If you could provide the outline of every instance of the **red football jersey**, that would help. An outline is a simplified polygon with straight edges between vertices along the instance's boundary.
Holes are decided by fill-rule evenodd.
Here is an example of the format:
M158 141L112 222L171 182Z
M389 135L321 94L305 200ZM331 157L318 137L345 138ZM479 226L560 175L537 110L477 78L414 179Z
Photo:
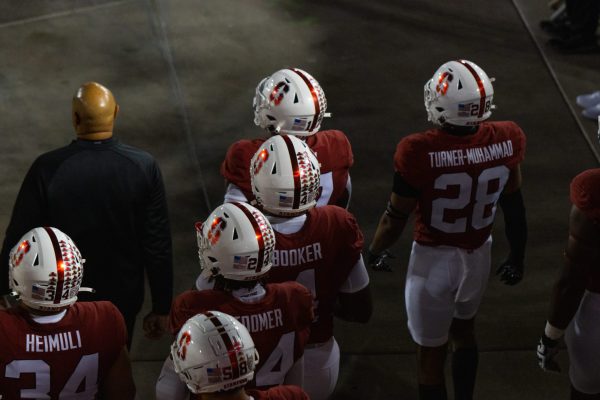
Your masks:
M315 295L315 320L312 325L309 343L325 343L333 334L333 311L339 289L346 280L361 254L364 240L362 233L354 217L344 209L336 206L326 206L312 209L307 213L307 218L301 230L292 234L283 234L276 231L276 246L272 258L273 266L267 278L270 282L281 282L294 280L306 286Z
M274 387L264 391L254 390L246 390L246 393L254 398L254 400L309 400L308 396L300 387L289 385Z
M305 287L294 282L265 285L266 295L259 303L243 303L229 293L219 290L187 291L176 298L171 309L170 322L172 331L175 335L188 319L199 313L212 310L221 311L234 317L246 326L252 337L260 357L260 361L254 380L257 387L265 387L282 384L287 373L295 361L303 355L305 345L308 340L313 313L312 295Z
M112 303L105 301L76 303L70 307L62 320L56 323L40 324L33 321L27 311L19 307L0 311L0 398L5 399L32 398L58 399L69 398L94 399L103 380L125 345L127 336L125 324L122 315Z
M523 132L514 122L503 122L483 122L475 134L463 136L452 135L436 129L410 135L402 139L398 144L394 158L395 169L412 186L419 191L414 233L414 238L418 243L431 246L446 245L469 249L473 249L482 245L490 234L498 200L512 170L524 159L526 138Z
M591 220L596 224L600 224L600 168L583 171L572 180L570 187L570 194L571 202ZM600 268L591 269L586 281L586 289L600 294Z
M353 164L353 155L350 143L344 133L338 130L328 130L319 132L306 138L307 145L315 152L320 163L322 192L318 201L318 206L329 204L337 204L347 198L346 187L350 168ZM239 187L249 201L254 199L250 182L250 161L265 139L256 139L252 140L241 140L230 146L220 169L222 176L228 181Z

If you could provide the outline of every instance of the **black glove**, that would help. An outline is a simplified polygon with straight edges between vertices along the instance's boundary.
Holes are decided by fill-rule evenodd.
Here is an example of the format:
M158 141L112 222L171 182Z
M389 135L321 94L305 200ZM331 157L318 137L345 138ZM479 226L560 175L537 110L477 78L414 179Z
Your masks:
M560 372L560 368L558 364L554 359L557 354L559 350L558 346L560 340L555 340L551 339L543 333L539 341L537 348L537 355L538 365L545 371Z
M369 249L367 252L367 263L373 270L378 271L382 271L391 272L393 271L385 259L388 258L395 258L390 252L386 250L379 254L372 253Z
M506 260L501 263L496 272L496 275L499 275L500 279L504 284L512 286L518 283L522 280L524 271L524 266L522 260L516 260L509 256Z

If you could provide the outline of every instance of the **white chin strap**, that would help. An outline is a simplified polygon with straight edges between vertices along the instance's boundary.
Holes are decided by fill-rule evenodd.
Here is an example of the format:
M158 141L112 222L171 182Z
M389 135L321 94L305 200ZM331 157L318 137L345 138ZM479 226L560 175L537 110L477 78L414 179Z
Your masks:
M86 287L80 287L79 290L79 292L84 292L95 293L96 291L95 289Z

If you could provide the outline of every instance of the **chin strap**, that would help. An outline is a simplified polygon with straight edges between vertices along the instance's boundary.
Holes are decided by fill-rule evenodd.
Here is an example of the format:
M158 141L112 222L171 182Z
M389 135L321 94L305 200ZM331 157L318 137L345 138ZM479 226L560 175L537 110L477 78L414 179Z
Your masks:
M85 292L92 293L96 293L96 290L92 288L86 287L80 287L79 290L79 292Z

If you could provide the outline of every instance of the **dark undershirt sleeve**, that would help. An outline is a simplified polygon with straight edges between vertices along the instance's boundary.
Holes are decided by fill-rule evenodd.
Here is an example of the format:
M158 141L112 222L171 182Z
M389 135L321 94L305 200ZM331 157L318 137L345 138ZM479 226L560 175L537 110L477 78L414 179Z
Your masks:
M399 172L395 172L394 177L393 183L393 187L392 191L399 196L406 197L415 198L419 196L419 191L408 183L401 175Z

